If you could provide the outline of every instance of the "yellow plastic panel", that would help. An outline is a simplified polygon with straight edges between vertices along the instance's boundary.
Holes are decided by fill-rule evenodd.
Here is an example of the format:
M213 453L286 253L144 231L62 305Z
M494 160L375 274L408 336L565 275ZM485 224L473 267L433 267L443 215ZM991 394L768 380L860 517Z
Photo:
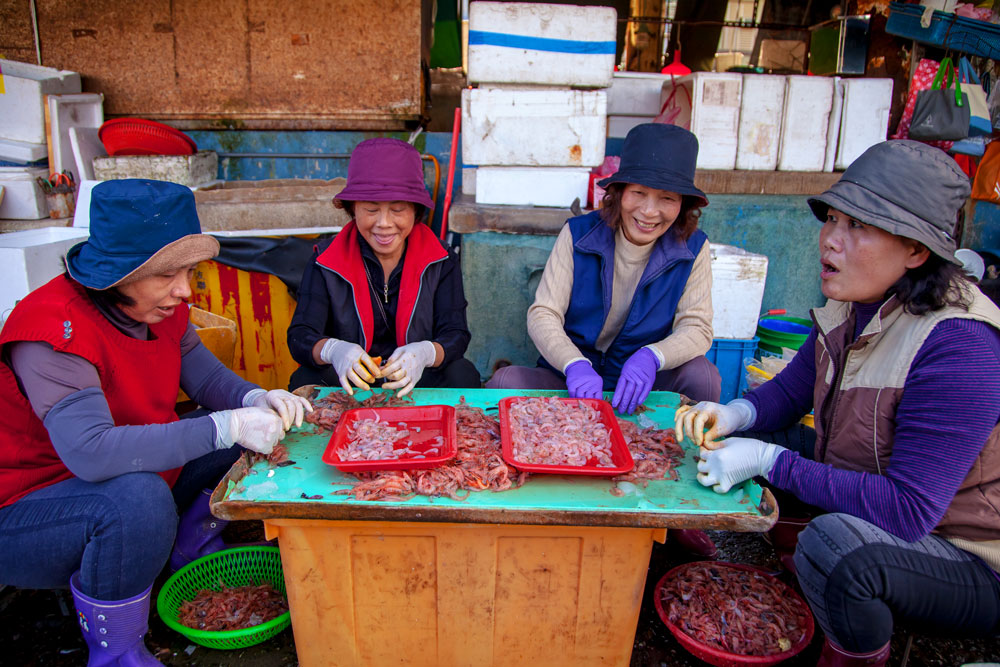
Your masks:
M265 520L267 535L279 540L300 665L379 665L405 663L410 665L629 664L652 542L665 539L661 529L475 524L405 523L292 520Z
M241 377L266 389L286 388L291 374L299 365L292 359L287 346L287 332L296 304L281 280L274 275L237 269L209 260L198 264L192 286L191 304L237 322L236 350L232 368Z

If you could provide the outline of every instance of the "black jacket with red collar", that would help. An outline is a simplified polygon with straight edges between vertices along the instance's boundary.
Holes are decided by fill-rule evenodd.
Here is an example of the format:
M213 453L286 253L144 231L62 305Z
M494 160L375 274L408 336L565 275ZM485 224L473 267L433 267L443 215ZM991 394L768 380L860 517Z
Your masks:
M449 252L425 224L416 224L408 237L400 272L396 301L389 310L396 313L391 322L381 323L375 292L369 282L361 249L363 241L353 220L323 249L319 248L304 272L296 309L288 330L288 344L292 357L302 365L316 367L311 351L319 340L330 337L357 343L374 356L385 356L393 350L374 349L376 327L388 325L394 332L396 346L423 340L438 342L445 350L444 364L463 356L471 337L465 315L466 303L458 258L453 252Z

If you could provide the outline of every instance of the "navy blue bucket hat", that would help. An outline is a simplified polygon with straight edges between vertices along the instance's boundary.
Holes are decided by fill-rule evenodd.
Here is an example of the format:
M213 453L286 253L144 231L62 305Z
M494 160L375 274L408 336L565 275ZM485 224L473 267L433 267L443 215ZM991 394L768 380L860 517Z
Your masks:
M964 206L971 192L969 179L953 159L940 149L913 140L891 140L870 147L850 165L839 180L822 194L807 200L814 216L822 222L826 220L828 209L832 207L863 223L877 227L892 234L918 241L938 256L955 264L962 265L954 254L957 247L956 230L959 210Z
M91 192L90 235L87 240L72 247L66 256L69 276L86 287L101 290L183 268L216 256L220 250L216 238L201 233L193 194L189 188L175 183L139 179L109 180L98 184Z
M700 206L707 206L708 200L704 193L694 185L694 179L698 150L698 141L695 135L686 129L674 125L655 123L636 125L625 137L619 170L614 174L597 182L600 187L605 188L614 183L629 183L672 192L700 199Z

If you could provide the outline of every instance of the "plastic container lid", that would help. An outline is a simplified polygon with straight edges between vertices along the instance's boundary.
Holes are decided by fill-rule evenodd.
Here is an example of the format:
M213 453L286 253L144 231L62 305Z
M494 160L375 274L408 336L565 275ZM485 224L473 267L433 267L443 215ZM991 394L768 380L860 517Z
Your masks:
M357 472L383 470L400 470L433 468L446 463L457 454L455 407L442 405L417 406L369 408L357 408L345 411L341 417L322 456L322 460L344 472ZM347 446L350 440L350 426L363 419L373 419L390 424L397 428L409 431L408 437L403 438L395 443L394 450L411 450L395 459L361 460L342 460L338 452ZM420 454L436 447L439 451L435 455Z
M536 473L602 476L612 476L629 472L635 465L611 406L606 400L592 399L558 398L559 401L573 405L581 404L588 405L598 410L602 422L609 432L611 443L611 456L613 467L598 467L597 462L593 460L582 466L536 464L519 461L514 455L510 420L510 411L512 404L526 400L540 400L536 397L522 397L506 397L499 401L499 417L503 459L518 470Z
M814 634L815 628L813 616L808 606L796 592L788 585L759 568L743 564L718 561L699 561L680 565L667 572L657 583L654 590L654 603L658 615L673 635L684 648L700 659L717 667L736 667L747 665L762 667L777 664L794 656L808 646ZM683 574L686 570L703 566L709 566L754 572L767 578L774 586L780 590L783 597L791 599L798 603L804 611L805 621L805 631L802 638L785 651L765 656L755 656L734 653L705 644L688 635L678 626L671 622L662 601L664 588L675 578Z
M110 156L139 155L189 155L198 151L194 141L184 133L164 124L149 120L136 118L119 118L104 122L98 132L98 136Z

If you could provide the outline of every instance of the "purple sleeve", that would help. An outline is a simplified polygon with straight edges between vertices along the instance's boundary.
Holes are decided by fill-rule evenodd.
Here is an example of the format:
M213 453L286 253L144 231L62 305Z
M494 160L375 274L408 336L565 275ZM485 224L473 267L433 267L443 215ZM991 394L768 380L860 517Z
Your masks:
M771 380L743 396L753 403L756 409L757 419L750 430L769 432L782 430L800 419L813 409L813 392L816 378L815 353L816 330L814 326L804 342L788 365Z
M130 472L144 471L161 472L182 466L189 461L215 450L216 428L210 416L185 419L166 424L115 426L105 396L99 388L91 387L65 397L50 410L43 422L59 457L71 472L84 481L97 482Z
M195 333L195 345L182 355L180 385L189 396L200 405L213 411L243 407L242 400L245 394L260 387L242 379L220 362L201 342Z
M804 501L827 510L847 513L870 522L903 539L915 542L928 534L940 521L1000 417L1000 332L983 323L967 319L951 319L938 324L925 341L912 363L896 415L896 430L891 460L883 475L846 471L802 458L793 452L782 452L768 477L770 482Z
M88 387L100 387L100 380L97 370L91 363L76 355L56 351L49 343L30 341L14 342L10 347L10 365L23 391L38 418L44 421L50 409L65 397Z

